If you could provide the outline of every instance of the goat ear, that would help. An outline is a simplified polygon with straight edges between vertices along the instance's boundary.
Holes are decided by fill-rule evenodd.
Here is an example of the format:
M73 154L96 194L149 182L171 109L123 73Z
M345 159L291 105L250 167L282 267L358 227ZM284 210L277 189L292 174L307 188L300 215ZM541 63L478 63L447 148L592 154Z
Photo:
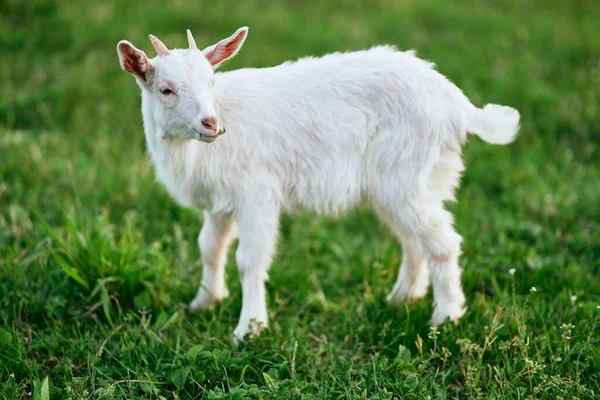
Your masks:
M117 51L122 69L135 76L143 82L147 82L150 75L154 70L151 63L144 52L138 49L129 42L124 40L118 43L117 47Z
M216 44L208 47L202 51L215 70L220 64L236 55L246 39L248 31L248 27L241 27L231 36L222 40Z

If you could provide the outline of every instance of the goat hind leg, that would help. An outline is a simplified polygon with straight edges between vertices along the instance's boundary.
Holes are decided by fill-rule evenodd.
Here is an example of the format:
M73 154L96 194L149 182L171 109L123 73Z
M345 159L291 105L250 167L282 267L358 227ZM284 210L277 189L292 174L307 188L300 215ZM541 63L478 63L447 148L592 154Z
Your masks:
M391 304L399 304L405 301L411 302L426 295L429 284L429 272L426 261L417 247L406 238L398 234L399 241L403 244L403 258L394 287L386 299Z
M456 233L452 225L452 215L441 207L429 215L428 223L420 233L419 238L420 243L428 262L432 278L434 299L435 306L431 321L432 325L440 325L447 317L456 323L464 314L465 310L464 304L466 300L461 285L462 272L457 261L460 255L460 244L462 240L461 236Z
M426 287L424 275L417 277L415 264L419 266L428 265L433 285L434 302L435 304L431 324L436 325L441 324L447 317L456 322L465 312L464 306L465 300L461 285L461 270L458 264L458 259L460 252L461 237L454 230L452 224L452 215L444 209L442 204L435 202L419 201L398 210L391 214L394 222L402 231L403 242L408 250L398 277L398 281L389 297L393 300L398 300L408 299L414 287L416 293L423 292Z

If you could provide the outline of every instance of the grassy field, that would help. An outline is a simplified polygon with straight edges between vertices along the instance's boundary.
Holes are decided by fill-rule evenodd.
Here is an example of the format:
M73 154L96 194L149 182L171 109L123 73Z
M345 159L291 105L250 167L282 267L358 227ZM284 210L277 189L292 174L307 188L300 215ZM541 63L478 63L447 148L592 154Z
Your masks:
M282 398L389 399L394 398L591 399L600 397L600 4L595 0L418 1L190 1L98 2L5 0L0 3L0 351L0 398L82 399L143 398L278 399ZM270 328L250 343L236 347L230 342L242 301L234 257L230 257L227 279L232 295L213 311L190 315L185 308L201 279L201 265L196 241L202 213L178 207L155 181L145 150L139 91L132 78L120 70L115 48L119 39L126 39L153 55L147 33L157 34L168 46L186 46L185 29L192 28L199 44L210 45L244 24L251 28L244 49L226 68L269 66L305 55L391 43L430 59L479 106L489 102L511 105L522 111L522 131L516 143L498 148L473 138L465 148L466 171L457 204L452 205L463 241L464 286L470 309L457 327L450 323L430 331L431 296L399 309L386 305L385 296L392 287L402 255L392 234L367 210L336 218L305 215L282 218L280 247L268 282Z

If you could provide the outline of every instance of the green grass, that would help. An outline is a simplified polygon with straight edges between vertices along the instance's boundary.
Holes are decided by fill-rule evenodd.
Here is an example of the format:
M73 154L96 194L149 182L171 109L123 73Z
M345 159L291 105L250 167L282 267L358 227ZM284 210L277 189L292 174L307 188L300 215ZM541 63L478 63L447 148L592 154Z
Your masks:
M0 398L15 399L30 391L39 398L195 398L230 399L256 398L446 398L591 399L600 397L600 23L600 2L592 0L422 1L206 1L82 2L6 0L0 3L0 330ZM240 284L232 256L227 279L232 295L213 311L190 315L185 309L202 277L196 238L201 225L201 212L179 208L156 182L144 149L138 89L130 76L120 70L115 49L118 40L127 39L153 55L146 34L157 34L168 46L186 46L185 29L192 28L199 44L212 44L244 24L251 30L242 52L226 68L272 65L301 56L392 43L436 62L440 71L460 86L476 105L491 102L510 105L522 111L522 130L516 144L498 148L474 139L465 147L466 172L457 203L451 206L464 239L462 262L469 310L457 327L449 322L432 332L427 323L431 313L431 296L397 310L383 301L395 278L402 254L391 233L367 210L336 218L305 215L282 218L280 247L268 281L270 329L251 342L236 348L230 340L241 306Z

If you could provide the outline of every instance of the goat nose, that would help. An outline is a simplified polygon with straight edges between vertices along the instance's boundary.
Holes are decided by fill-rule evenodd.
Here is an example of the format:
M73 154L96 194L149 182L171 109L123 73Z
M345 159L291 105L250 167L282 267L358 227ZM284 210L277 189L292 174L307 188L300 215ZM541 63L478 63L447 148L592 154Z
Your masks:
M216 133L217 129L217 121L216 117L208 117L203 119L202 119L201 123L204 128L212 131Z

